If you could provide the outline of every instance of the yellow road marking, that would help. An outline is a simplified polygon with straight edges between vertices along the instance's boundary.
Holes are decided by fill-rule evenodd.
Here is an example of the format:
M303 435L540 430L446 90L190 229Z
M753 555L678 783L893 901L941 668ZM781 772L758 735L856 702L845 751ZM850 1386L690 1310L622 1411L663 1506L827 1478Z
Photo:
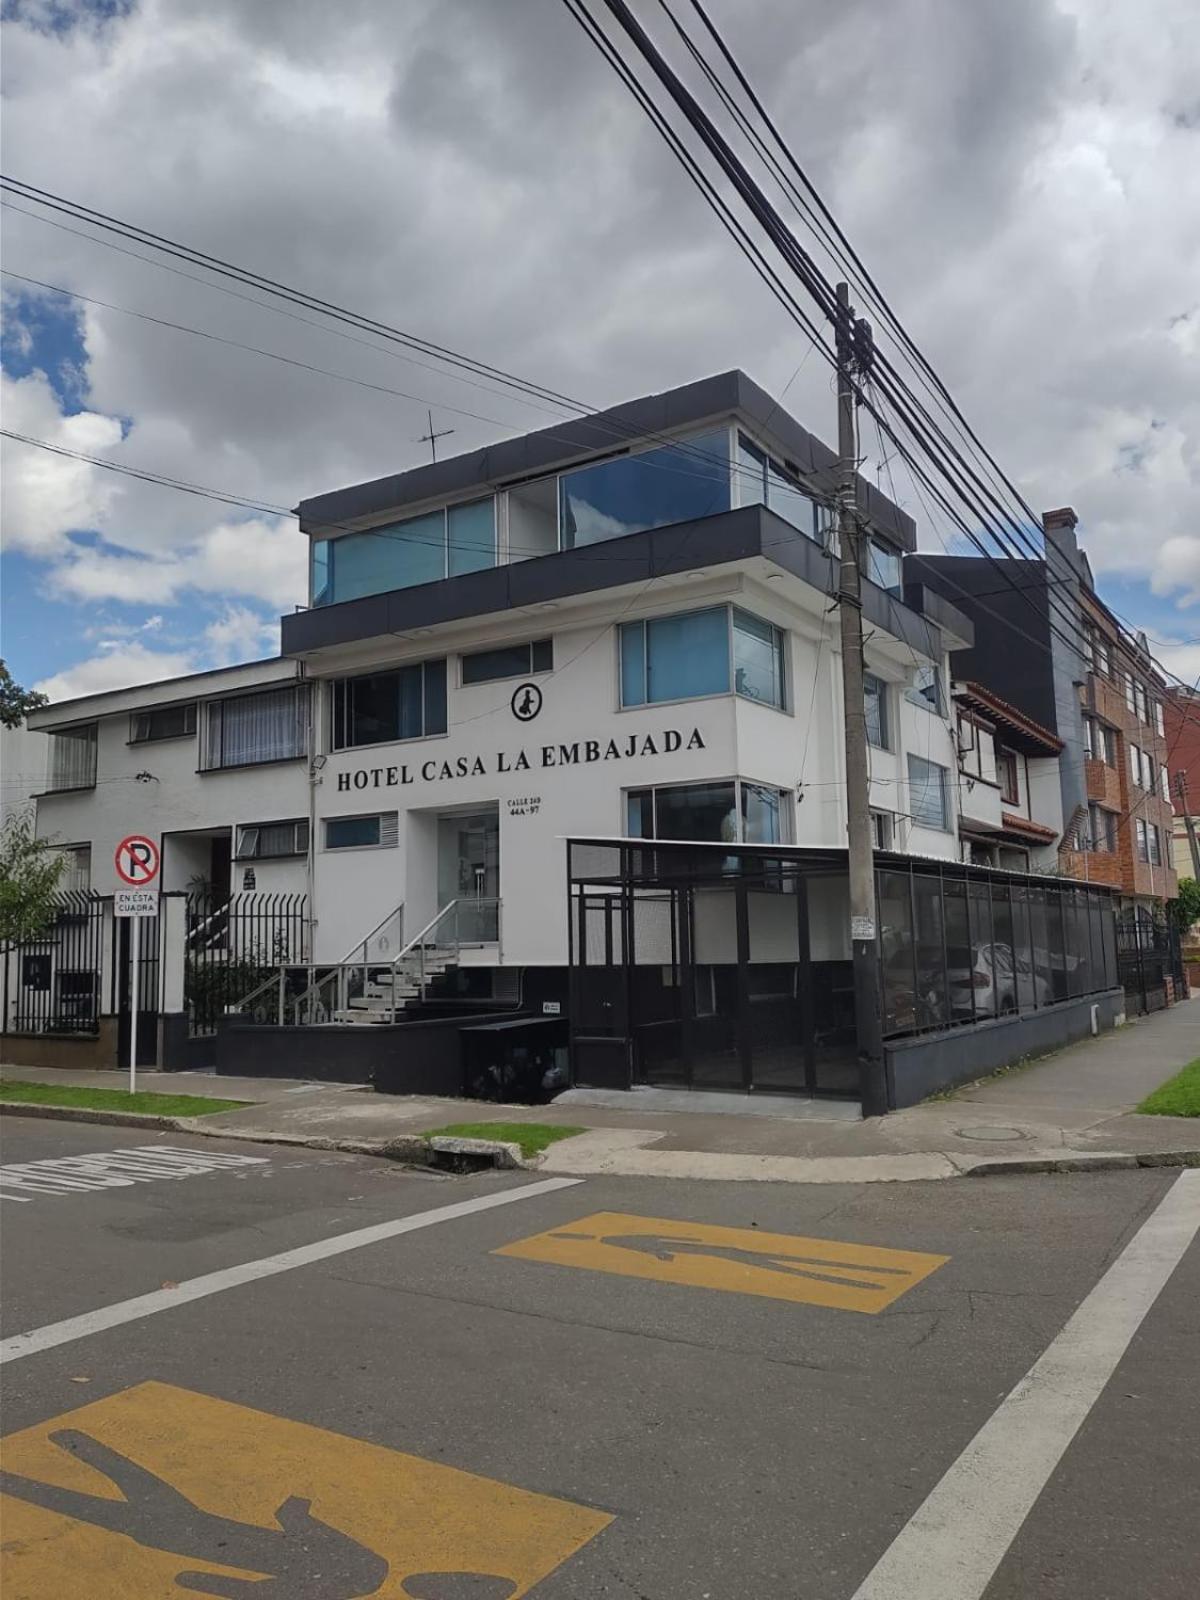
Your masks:
M281 1597L320 1594L330 1600L369 1595L404 1600L433 1586L403 1584L419 1574L483 1574L498 1579L490 1593L517 1600L609 1524L607 1514L393 1450L164 1384L148 1382L17 1433L4 1440L2 1584L5 1600L61 1600L75 1594L93 1600L179 1600L184 1593ZM181 1573L196 1577L177 1586Z
M591 1270L876 1314L947 1262L947 1256L659 1218L613 1213L598 1213L497 1249L496 1254Z

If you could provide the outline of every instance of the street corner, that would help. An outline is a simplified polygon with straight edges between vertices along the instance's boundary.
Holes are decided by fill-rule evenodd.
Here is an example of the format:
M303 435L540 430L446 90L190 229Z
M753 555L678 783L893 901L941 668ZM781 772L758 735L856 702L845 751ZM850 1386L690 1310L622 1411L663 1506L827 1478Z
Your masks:
M184 1591L210 1595L345 1600L369 1596L411 1600L519 1600L611 1523L609 1514L364 1441L159 1382L147 1382L11 1435L4 1442L2 1575L5 1600L57 1600L86 1593L90 1600L166 1600Z
M946 1263L948 1256L825 1239L603 1211L501 1247L492 1253L537 1262L870 1314L879 1313Z

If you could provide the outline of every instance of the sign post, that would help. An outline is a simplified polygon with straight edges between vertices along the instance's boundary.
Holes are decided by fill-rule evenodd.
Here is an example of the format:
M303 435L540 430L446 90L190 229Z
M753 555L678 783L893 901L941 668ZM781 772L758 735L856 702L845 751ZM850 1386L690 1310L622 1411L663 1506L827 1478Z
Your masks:
M114 863L117 875L127 887L116 889L114 896L114 916L132 919L131 938L131 1008L129 1062L129 1093L136 1093L137 1043L140 997L140 930L142 918L158 916L159 898L155 884L161 864L158 846L146 836L134 834L123 838L115 850Z

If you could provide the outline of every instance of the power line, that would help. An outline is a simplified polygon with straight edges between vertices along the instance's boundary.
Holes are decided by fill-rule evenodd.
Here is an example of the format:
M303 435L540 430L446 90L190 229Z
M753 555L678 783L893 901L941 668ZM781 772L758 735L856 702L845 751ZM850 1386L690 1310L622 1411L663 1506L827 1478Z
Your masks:
M605 0L609 11L617 18L669 93L790 266L797 273L826 315L830 316L831 287L816 270L810 256L802 251L775 211L692 96L681 83L622 0ZM880 382L910 432L954 492L971 508L983 527L1009 557L1018 554L1008 539L1015 537L1036 560L1047 559L1032 544L1019 518L1008 516L996 494L967 461L881 351L876 358L888 377ZM969 480L973 488L967 492L942 457L946 450ZM984 555L989 555L972 529L963 524L966 534ZM1052 596L1049 603L1068 626L1073 622ZM997 512L1007 521L1011 533L1007 536L994 519ZM565 0L573 15L583 8L583 0ZM662 0L664 10L682 36L678 22ZM1021 501L1024 510L1040 529L1036 514ZM704 63L689 42L694 59ZM705 65L706 75L715 82L714 76ZM726 104L731 104L728 94L722 94ZM616 68L625 76L624 63ZM950 397L940 380L936 380L941 389ZM782 179L777 162L773 170ZM932 493L936 486L926 477ZM611 45L604 50L611 60Z

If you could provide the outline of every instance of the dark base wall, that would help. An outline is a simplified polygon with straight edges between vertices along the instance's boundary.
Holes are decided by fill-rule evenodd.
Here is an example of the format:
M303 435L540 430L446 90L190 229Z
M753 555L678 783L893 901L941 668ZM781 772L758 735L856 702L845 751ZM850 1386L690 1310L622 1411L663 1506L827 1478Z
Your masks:
M7 1034L0 1037L0 1057L6 1065L83 1070L117 1070L121 1064L118 1058L118 1032L117 1017L101 1017L98 1035L45 1034Z
M890 1109L903 1109L937 1093L975 1080L1001 1068L1045 1054L1091 1035L1092 1008L1096 1007L1099 1030L1109 1030L1125 1012L1124 991L1119 989L1058 1004L1025 1016L997 1019L943 1034L898 1040L884 1044Z
M460 1031L465 1027L512 1019L512 1011L477 1013L394 1024L359 1024L307 1027L244 1026L222 1018L217 1033L216 1066L217 1074L311 1079L322 1081L373 1085L382 1092L460 1097L463 1093L463 1067Z
M216 1055L216 1035L189 1037L187 1015L183 1013L160 1014L158 1021L158 1048L157 1061L161 1071L180 1071L210 1069L214 1067Z

